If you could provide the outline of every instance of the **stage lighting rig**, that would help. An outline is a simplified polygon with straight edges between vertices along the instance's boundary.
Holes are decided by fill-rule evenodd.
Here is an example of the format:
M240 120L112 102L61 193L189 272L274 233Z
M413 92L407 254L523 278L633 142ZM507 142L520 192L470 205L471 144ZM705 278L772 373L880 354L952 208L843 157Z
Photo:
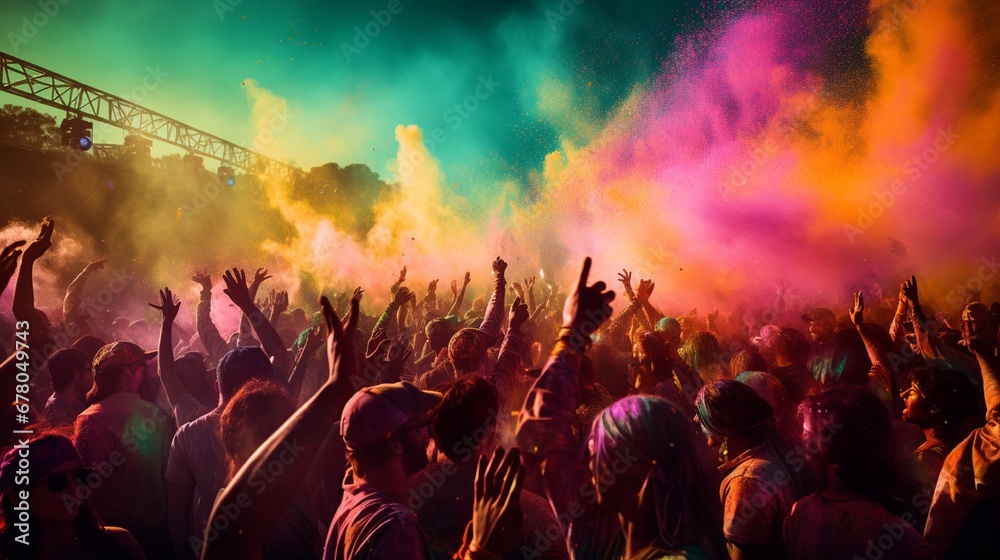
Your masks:
M67 117L62 122L60 128L62 135L62 145L78 150L87 151L92 147L93 126L92 122L86 121L79 117Z

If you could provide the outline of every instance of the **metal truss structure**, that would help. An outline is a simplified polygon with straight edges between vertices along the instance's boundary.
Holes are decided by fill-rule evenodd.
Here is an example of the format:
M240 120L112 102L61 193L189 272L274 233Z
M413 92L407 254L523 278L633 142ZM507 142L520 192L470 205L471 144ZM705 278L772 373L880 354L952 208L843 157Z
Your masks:
M255 173L273 173L286 176L298 171L298 169L146 108L129 100L90 86L0 51L0 90L21 97L154 139L161 140L195 154L215 159L231 166Z

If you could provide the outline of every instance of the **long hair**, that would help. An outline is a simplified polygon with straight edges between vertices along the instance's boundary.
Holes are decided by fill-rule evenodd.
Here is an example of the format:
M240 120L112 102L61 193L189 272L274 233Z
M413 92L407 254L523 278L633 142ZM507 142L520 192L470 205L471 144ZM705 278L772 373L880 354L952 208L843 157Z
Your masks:
M709 332L699 331L689 336L685 342L683 356L685 360L702 378L707 383L728 376L729 364L724 360L721 346L717 338Z
M704 441L693 424L677 407L662 399L650 396L630 396L615 402L594 419L591 430L594 453L593 457L595 473L612 472L612 465L623 457L635 459L627 461L625 475L644 480L643 487L653 499L656 517L648 521L657 524L654 533L659 537L657 545L663 549L678 551L690 545L700 545L713 558L727 558L722 531L716 472L708 462Z
M770 404L762 398L749 386L734 380L721 380L705 385L700 391L695 404L698 419L706 431L724 438L738 437L746 439L755 445L761 445L768 460L783 470L788 474L795 496L802 497L813 489L809 474L805 469L792 467L788 462L787 457L791 442L780 433L775 423L773 410Z
M284 388L271 380L253 379L243 385L225 407L220 418L220 436L226 456L227 466L227 481L233 477L257 448L273 434L296 410L295 402Z

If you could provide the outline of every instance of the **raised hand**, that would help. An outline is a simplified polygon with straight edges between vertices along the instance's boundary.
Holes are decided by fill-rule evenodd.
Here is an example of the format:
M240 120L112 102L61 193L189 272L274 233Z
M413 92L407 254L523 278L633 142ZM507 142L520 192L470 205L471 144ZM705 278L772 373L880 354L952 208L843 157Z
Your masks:
M516 296L522 299L526 298L525 297L525 293L521 285L514 281L511 285L513 291Z
M276 291L272 290L270 300L272 311L277 314L287 311L289 304L289 297L287 291Z
M42 222L38 236L24 249L23 256L23 260L32 261L36 260L42 256L51 246L51 239L54 228L54 220L50 217L46 217Z
M851 320L854 325L859 326L863 325L864 300L862 292L854 293L854 304L849 311L849 315Z
M501 281L505 282L505 272L507 267L507 263L502 259L498 256L492 264L492 273L495 281Z
M322 295L320 302L327 333L327 352L329 368L329 383L343 389L346 394L352 393L352 380L356 374L355 338L359 313L359 304L358 300L352 300L346 324L342 324L330 302L326 297Z
M528 293L533 289L536 279L535 275L528 278L524 278L524 288Z
M919 305L917 282L915 276L915 275L911 275L911 279L903 282L900 288L901 298L903 298L912 305Z
M346 292L342 292L337 295L336 305L336 309L340 310L344 310L346 306L348 301Z
M407 269L404 265L400 271L400 272L396 282L391 286L390 291L392 295L395 295L402 283L405 281L406 277Z
M194 282L202 286L203 291L211 291L212 286L210 276L204 273L194 273L191 278Z
M707 314L707 320L709 324L713 324L718 317L719 317L720 313L718 309L716 309Z
M517 330L529 319L529 315L527 305L523 303L521 297L516 297L513 301L509 315L509 325L511 330Z
M453 295L453 300L457 299L458 294L459 292L457 280L452 280L450 285L451 291Z
M99 260L90 262L85 268L84 271L91 272L97 270L103 269L106 263L106 259L101 259Z
M630 272L625 269L623 269L621 273L618 274L619 281L623 284L623 288L626 296L630 301L636 299L636 295L631 285L631 280L632 276Z
M22 252L19 248L27 243L23 239L12 243L3 249L0 253L0 293L5 288L16 270L17 266L17 261Z
M638 290L635 296L637 300L643 303L647 302L656 285L652 280L640 279Z
M402 306L409 302L411 299L415 298L415 294L408 288L404 287L399 287L394 294L393 298L393 302L398 306Z
M246 273L241 269L234 268L226 271L223 275L223 280L226 286L224 292L236 306L242 310L254 306L254 301L246 282Z
M426 296L428 300L433 300L436 296L436 289L439 281L440 280L436 279L429 282L427 290L427 296Z
M409 344L409 337L405 335L398 335L389 346L385 360L385 368L392 380L398 380L405 364L412 355L412 349Z
M579 280L567 298L563 312L563 329L570 329L571 342L582 344L589 340L589 336L611 317L610 302L614 300L615 293L607 289L604 282L599 281L589 287L587 283L592 263L591 259L587 257L584 262Z
M351 299L354 300L360 301L363 295L364 291L360 286L354 289Z
M149 306L160 311L161 312L164 323L171 323L176 319L181 302L179 301L174 303L172 294L169 288L166 287L159 291L160 301L160 306L149 302Z
M471 281L471 273L467 271L465 274L463 282L466 287Z
M522 517L519 501L526 469L520 463L520 451L515 447L506 453L499 447L488 461L484 455L480 457L477 467L474 489L474 500L471 527L471 540L468 544L471 552L484 551L500 556L516 544L521 529Z
M258 268L255 272L252 281L252 285L256 286L260 286L265 280L273 278L269 273L268 269L264 268Z

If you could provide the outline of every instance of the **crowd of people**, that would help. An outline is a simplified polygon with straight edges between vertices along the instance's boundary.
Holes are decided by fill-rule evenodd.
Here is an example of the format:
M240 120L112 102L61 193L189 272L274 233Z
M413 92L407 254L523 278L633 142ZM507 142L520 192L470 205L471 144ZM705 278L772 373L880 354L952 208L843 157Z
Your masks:
M509 283L504 259L491 261L492 292L472 299L469 272L442 298L436 279L420 291L408 287L405 267L388 291L389 303L377 317L361 313L362 287L313 308L290 309L288 294L276 288L263 295L268 270L227 269L220 279L225 294L242 315L236 332L220 332L212 316L214 281L202 272L191 278L201 289L198 302L181 302L165 287L151 304L161 319L95 315L83 302L88 279L106 264L93 261L67 287L60 313L42 311L34 296L33 266L53 244L54 222L46 218L35 240L15 242L0 253L0 294L14 281L11 313L0 309L2 352L0 395L8 405L0 432L0 552L7 558L98 559L447 559L863 559L996 558L1000 553L1000 376L997 351L999 307L989 308L973 294L958 317L922 305L916 277L903 282L896 298L867 302L859 291L839 315L830 309L798 310L777 302L784 325L765 322L751 311L664 314L649 302L656 284L620 273L624 307L613 313L615 294L603 281L590 281L590 258L566 292L530 279ZM177 320L182 306L195 309L193 324Z

